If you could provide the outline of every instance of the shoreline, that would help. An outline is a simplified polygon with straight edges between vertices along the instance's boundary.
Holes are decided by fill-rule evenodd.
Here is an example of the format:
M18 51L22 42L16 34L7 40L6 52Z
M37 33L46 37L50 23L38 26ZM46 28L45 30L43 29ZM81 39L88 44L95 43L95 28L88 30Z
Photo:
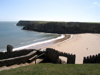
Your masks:
M73 38L73 34L65 34L65 38L53 41L56 42L58 43L56 43L51 45L51 46L47 46L41 49L45 49L52 46L57 45L64 43L66 41L68 41ZM66 36L69 35L69 37ZM62 41L61 42L61 40L62 40Z
M51 38L53 39L46 40L39 42L28 45L16 48L13 49L13 51L24 49L39 49L49 46L53 45L59 42L61 42L71 37L70 36L70 35L61 34L61 35L56 38Z
M83 34L71 34L74 36L68 40L63 41L57 44L55 44L51 46L48 47L51 48L52 48L59 51L69 53L75 54L76 56L75 64L83 64L83 58L91 55L95 55L99 53L100 53L100 34L85 33L81 33ZM65 59L64 59L62 60L67 60Z

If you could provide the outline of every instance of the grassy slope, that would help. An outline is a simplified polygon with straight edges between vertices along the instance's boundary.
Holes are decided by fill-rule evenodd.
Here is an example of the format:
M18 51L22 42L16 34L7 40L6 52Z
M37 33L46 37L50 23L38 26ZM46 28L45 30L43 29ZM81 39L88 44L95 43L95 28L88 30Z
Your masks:
M1 71L0 70L0 75L100 75L100 65L98 64L84 64L80 65L76 64L78 65L70 64L39 64L35 65L32 65L21 67L14 69L7 70Z

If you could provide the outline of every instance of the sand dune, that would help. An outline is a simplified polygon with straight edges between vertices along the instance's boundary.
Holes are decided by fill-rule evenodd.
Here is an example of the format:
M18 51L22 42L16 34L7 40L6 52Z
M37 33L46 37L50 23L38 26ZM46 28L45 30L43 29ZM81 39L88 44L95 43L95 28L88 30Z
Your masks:
M92 55L100 53L100 34L94 34L87 33L83 34L72 34L73 36L71 38L59 43L55 44L51 46L49 46L49 48L53 48L57 50L69 53L76 54L76 64L82 64L83 62L83 57L86 56Z

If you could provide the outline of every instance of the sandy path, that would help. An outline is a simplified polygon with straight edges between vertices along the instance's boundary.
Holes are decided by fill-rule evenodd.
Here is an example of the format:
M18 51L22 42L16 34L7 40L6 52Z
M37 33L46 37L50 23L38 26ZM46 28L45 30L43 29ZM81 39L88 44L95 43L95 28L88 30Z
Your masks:
M50 46L49 47L49 48L53 48L57 50L69 53L76 54L76 64L82 64L83 62L83 57L86 56L92 55L100 53L100 34L94 34L86 33L84 34L73 34L73 37L69 39L54 45Z

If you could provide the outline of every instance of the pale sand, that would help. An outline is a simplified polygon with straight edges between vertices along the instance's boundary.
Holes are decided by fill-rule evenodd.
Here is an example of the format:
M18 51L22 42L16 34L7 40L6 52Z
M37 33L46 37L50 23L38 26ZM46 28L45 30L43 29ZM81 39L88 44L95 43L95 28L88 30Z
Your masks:
M69 53L76 54L76 62L74 63L78 64L82 64L83 62L83 57L85 56L94 55L100 53L100 34L95 34L86 33L82 34L72 34L73 36L71 38L59 43L55 44L51 46L46 47L46 48L50 47L48 48L53 48L60 51Z

